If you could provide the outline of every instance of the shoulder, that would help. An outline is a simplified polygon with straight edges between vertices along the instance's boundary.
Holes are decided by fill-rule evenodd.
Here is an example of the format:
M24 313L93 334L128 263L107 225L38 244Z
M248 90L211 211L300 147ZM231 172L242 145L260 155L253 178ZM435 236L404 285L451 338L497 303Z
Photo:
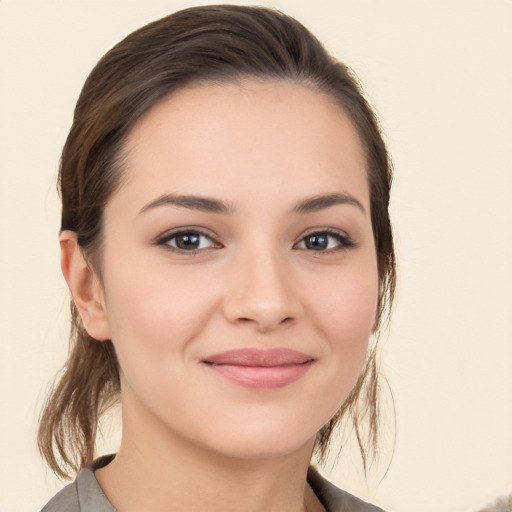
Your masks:
M347 510L354 512L384 512L381 508L364 501L337 487L324 478L314 467L310 467L308 471L308 481L313 490L328 512L341 512Z
M76 481L65 487L54 496L44 507L40 512L80 512L80 509Z
M104 494L94 474L94 470L109 462L113 456L99 458L91 467L85 467L80 470L75 481L65 487L50 500L40 512L116 512L116 511Z

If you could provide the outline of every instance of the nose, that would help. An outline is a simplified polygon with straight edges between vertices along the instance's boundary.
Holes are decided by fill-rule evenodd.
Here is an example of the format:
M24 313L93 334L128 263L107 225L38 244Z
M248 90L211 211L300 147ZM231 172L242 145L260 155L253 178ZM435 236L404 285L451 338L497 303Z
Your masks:
M230 266L226 293L224 299L224 315L230 323L245 324L251 324L258 332L268 332L285 325L290 325L297 322L302 313L302 307L298 296L290 267L280 256L270 251L261 250L249 254L239 255Z

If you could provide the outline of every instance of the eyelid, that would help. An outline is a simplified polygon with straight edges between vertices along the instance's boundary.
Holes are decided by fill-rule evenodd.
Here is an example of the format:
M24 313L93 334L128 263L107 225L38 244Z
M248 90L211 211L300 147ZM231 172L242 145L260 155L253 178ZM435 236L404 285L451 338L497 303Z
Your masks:
M203 227L191 226L183 226L171 229L158 236L155 240L155 244L175 253L188 254L192 254L225 247L218 241L218 237ZM328 227L315 227L300 235L300 238L293 244L293 248L306 251L324 254L334 253L352 248L357 245L351 237L344 231L339 229ZM186 234L194 234L208 238L212 243L211 247L192 249L182 249L172 246L168 242L174 238ZM339 242L337 247L333 248L315 251L306 247L302 248L296 247L306 238L315 235L325 235L333 237Z
M297 248L297 245L304 241L305 238L315 235L325 235L330 236L338 240L339 244L336 248L315 251L307 248L298 248L298 249L322 254L327 254L341 251L356 247L356 244L352 238L345 232L334 228L322 227L314 228L301 235L298 241L294 244L294 248Z
M184 226L172 229L171 229L158 236L155 241L155 245L161 246L170 251L185 254L194 254L194 253L206 251L213 248L219 248L223 247L217 239L217 237L204 228L193 226ZM212 247L195 249L184 250L170 245L167 243L174 238L186 234L194 234L206 237L212 241Z

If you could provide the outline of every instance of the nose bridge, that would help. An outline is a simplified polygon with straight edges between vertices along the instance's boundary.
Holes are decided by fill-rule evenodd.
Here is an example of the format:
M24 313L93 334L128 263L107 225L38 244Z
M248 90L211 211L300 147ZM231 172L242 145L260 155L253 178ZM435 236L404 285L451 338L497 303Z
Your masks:
M289 265L285 260L285 255L268 243L249 246L246 250L241 251L234 257L230 271L229 285L225 299L225 314L231 322L252 322L261 330L270 330L284 323L288 323L297 318L300 312L299 302L295 293Z

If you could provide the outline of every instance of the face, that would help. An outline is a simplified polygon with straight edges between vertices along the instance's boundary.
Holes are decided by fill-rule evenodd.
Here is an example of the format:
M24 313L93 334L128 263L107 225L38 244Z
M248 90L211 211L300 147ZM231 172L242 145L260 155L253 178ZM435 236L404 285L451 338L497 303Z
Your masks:
M312 443L316 433L344 402L362 368L377 309L378 281L364 155L356 131L343 111L328 97L295 83L253 81L236 84L199 85L174 94L151 110L134 128L126 144L126 172L122 184L105 209L104 244L101 255L103 308L106 316L106 337L112 338L120 364L125 431L161 440L241 458L276 457Z

